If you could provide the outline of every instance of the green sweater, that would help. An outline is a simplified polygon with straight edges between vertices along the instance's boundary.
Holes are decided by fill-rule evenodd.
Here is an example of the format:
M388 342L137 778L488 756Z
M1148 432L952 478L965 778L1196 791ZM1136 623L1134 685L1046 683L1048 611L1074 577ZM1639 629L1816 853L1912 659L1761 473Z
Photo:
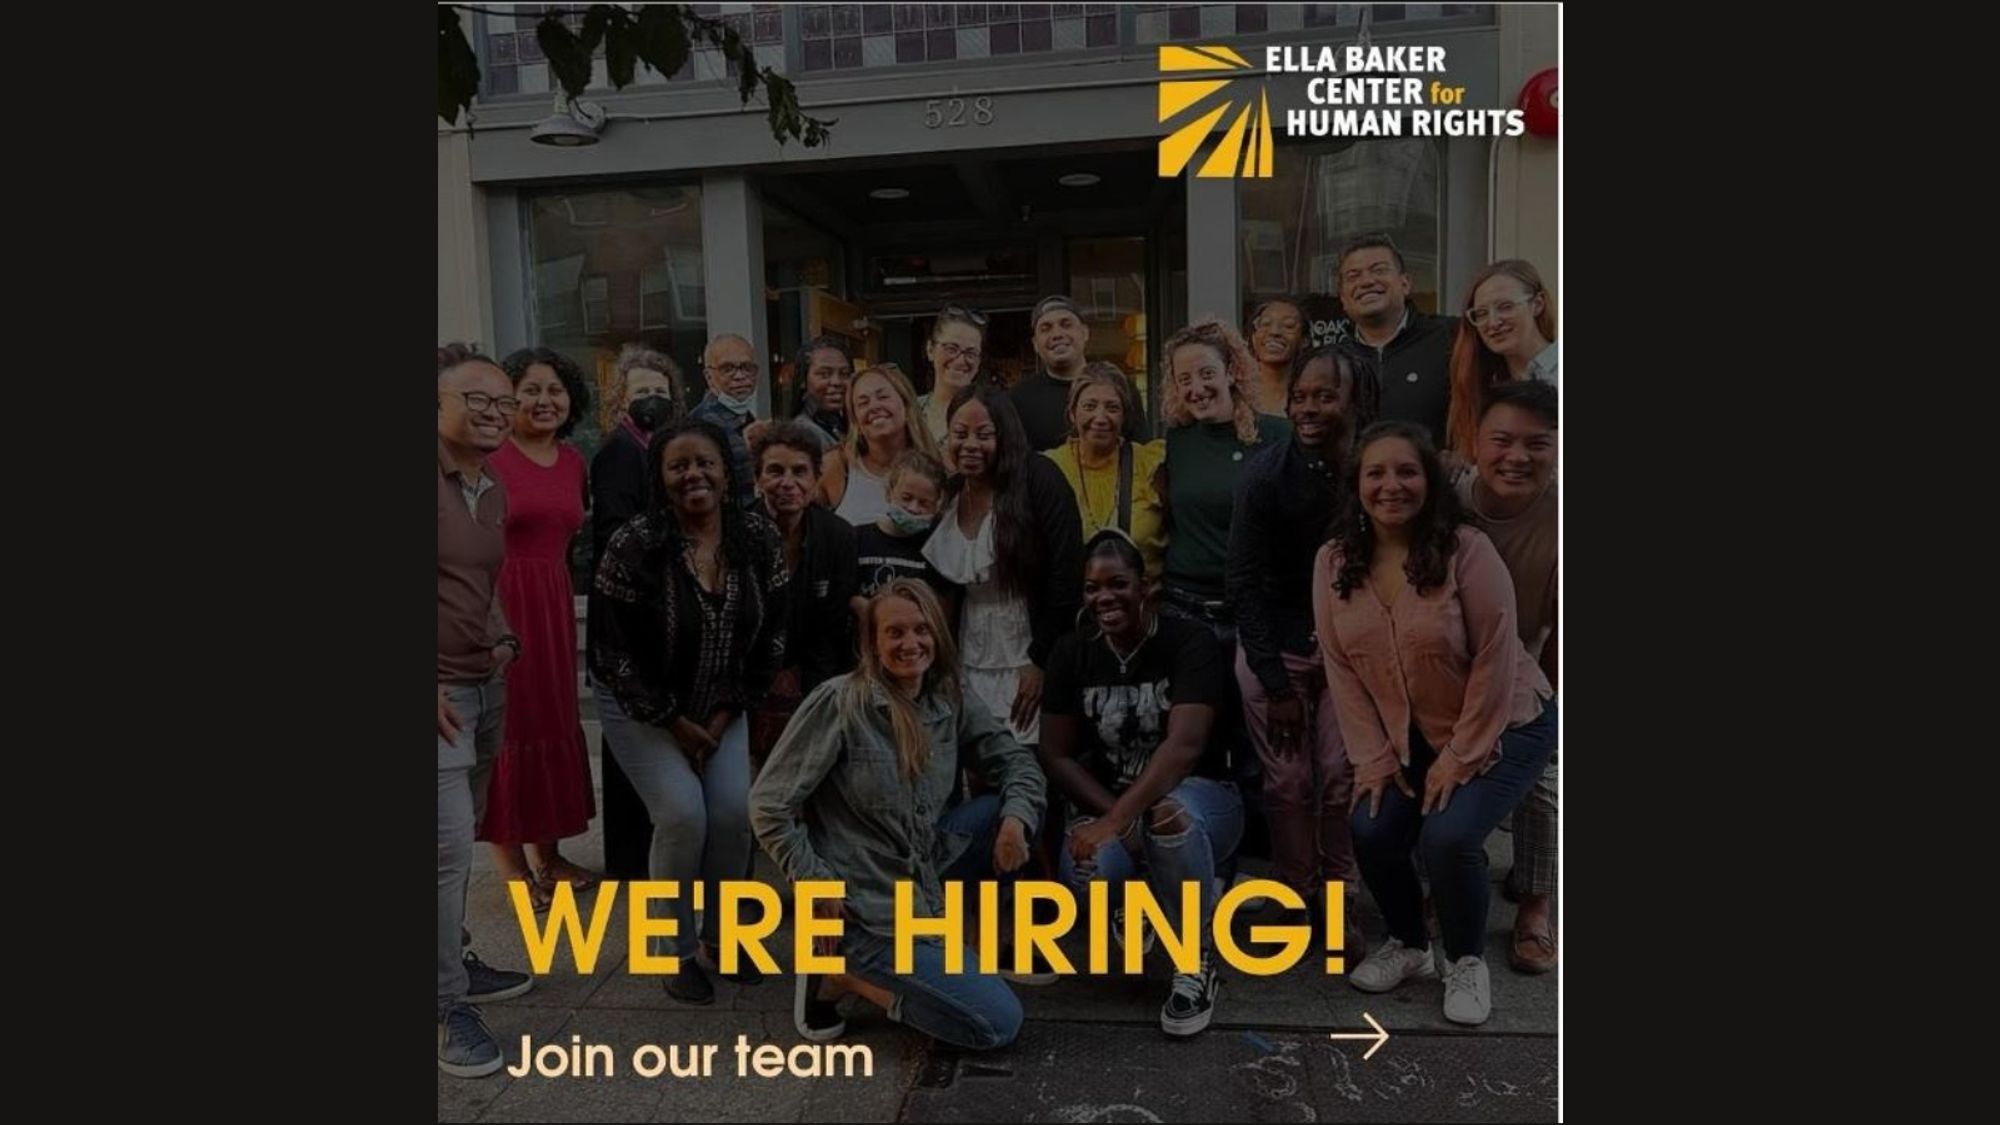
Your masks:
M1233 422L1199 422L1170 429L1166 436L1167 509L1172 520L1165 557L1165 579L1170 583L1206 599L1221 600L1225 594L1224 574L1235 484L1249 459L1264 448L1291 440L1291 423L1279 416L1258 414L1255 419L1259 440L1255 445L1245 445L1236 438Z

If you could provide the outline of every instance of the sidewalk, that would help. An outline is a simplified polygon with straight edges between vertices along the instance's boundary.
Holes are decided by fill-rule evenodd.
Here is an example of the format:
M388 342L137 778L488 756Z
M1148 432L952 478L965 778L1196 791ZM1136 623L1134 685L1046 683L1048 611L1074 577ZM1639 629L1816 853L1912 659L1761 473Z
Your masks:
M1441 1017L1442 984L1427 982L1373 996L1317 969L1317 949L1284 975L1256 978L1225 967L1215 1024L1192 1040L1169 1040L1157 1026L1168 970L1156 950L1146 977L1075 977L1047 987L1015 986L1028 1015L1019 1039L1007 1049L970 1056L952 1052L864 1007L842 1041L872 1048L874 1077L737 1077L736 1037L789 1050L803 1041L792 1026L792 980L776 976L747 989L715 978L715 1005L689 1009L666 997L659 978L627 975L623 903L615 914L595 973L540 976L528 995L482 1009L513 1068L523 1035L568 1048L572 1036L612 1047L618 1071L612 1078L510 1077L506 1070L477 1081L438 1076L439 1121L1228 1121L1539 1121L1555 1119L1557 975L1518 975L1505 954L1514 908L1495 891L1488 927L1494 1015L1477 1030L1450 1024ZM528 968L520 930L487 848L480 845L467 905L475 952L496 968ZM713 1078L638 1077L628 1065L634 1048L645 1045L718 1044ZM602 867L602 836L595 822L589 835L564 842L564 853L591 868ZM1387 1043L1364 1063L1368 1041L1328 1039L1326 1032L1367 1031L1364 1009L1391 1034ZM1496 884L1511 864L1510 836L1497 832L1488 845ZM1384 928L1364 893L1357 922L1373 944ZM788 926L768 945L784 966L791 940ZM601 780L596 723L586 722L593 768ZM786 887L766 857L759 856L758 877ZM1063 948L1079 961L1085 945L1073 934ZM1245 874L1262 875L1268 866L1246 860ZM581 897L586 916L595 891Z

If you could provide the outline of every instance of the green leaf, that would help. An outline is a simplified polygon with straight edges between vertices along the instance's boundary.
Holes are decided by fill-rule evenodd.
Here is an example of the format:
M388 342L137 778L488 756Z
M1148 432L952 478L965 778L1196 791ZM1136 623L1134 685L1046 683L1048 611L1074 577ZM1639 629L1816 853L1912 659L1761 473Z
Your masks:
M438 114L447 124L456 124L460 110L469 107L479 88L480 74L477 59L464 34L458 13L452 8L440 6L438 10Z
M621 89L634 81L636 64L639 57L639 41L638 30L629 13L619 8L612 8L605 35L607 74L614 87Z
M738 83L740 100L746 104L758 86L759 76L751 48L739 44L738 69Z
M537 26L537 38L552 73L565 93L574 99L581 96L587 87L591 76L591 62L590 53L557 14L550 13Z
M678 73L686 64L690 47L689 34L678 5L648 4L641 9L637 24L639 57L660 74L670 77Z

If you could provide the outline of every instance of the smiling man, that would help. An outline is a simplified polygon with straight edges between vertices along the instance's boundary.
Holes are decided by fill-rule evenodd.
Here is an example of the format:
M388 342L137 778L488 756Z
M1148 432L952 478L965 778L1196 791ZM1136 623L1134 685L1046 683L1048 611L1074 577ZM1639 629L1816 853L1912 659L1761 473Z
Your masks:
M1335 339L1351 341L1369 350L1378 361L1381 384L1380 419L1412 422L1427 427L1435 444L1444 445L1450 396L1449 364L1459 318L1424 314L1408 305L1413 283L1403 255L1386 234L1366 234L1350 242L1342 251L1337 274L1338 291L1345 318L1335 326Z
M739 334L722 334L711 339L703 354L703 372L709 390L689 415L720 426L728 438L735 486L731 500L743 510L752 509L757 497L747 441L756 436L753 411L759 367L752 344Z
M1068 398L1072 382L1086 365L1086 347L1090 334L1076 305L1067 296L1051 295L1039 301L1032 312L1033 344L1041 368L1021 378L1010 395L1032 449L1040 452L1062 445L1068 438ZM1140 443L1151 439L1150 428L1143 409L1127 412L1124 429L1126 439Z

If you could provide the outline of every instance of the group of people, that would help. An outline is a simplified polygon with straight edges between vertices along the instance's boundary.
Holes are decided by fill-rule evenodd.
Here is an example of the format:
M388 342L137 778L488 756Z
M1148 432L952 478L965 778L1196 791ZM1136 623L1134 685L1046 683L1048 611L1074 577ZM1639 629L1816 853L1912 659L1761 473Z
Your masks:
M595 814L577 708L567 543L589 513L594 547L586 663L606 741L606 856L642 832L645 877L688 883L750 878L759 844L787 878L843 880L846 974L795 979L795 1023L808 1039L841 1035L848 995L942 1040L971 1048L1011 1042L1023 1015L1009 984L1054 980L1048 971L947 973L941 940L920 937L913 973L892 971L894 883L914 881L921 913L941 914L944 881L1038 878L1111 883L1112 934L1124 939L1124 882L1145 879L1177 928L1184 884L1196 885L1203 947L1196 972L1175 972L1160 1014L1167 1034L1195 1035L1212 1021L1221 985L1208 922L1251 827L1261 820L1278 878L1318 917L1325 883L1372 895L1389 927L1348 975L1367 992L1442 975L1446 1018L1473 1025L1489 1017L1487 836L1510 818L1516 861L1504 892L1520 902L1508 957L1524 973L1555 967L1556 352L1553 301L1531 264L1504 260L1479 271L1456 318L1418 313L1404 257L1386 236L1366 236L1342 251L1335 338L1309 347L1299 303L1267 302L1246 325L1191 323L1161 345L1159 437L1121 369L1088 359L1086 319L1066 296L1045 297L1031 314L1039 368L1008 389L984 374L985 316L964 307L942 309L924 346L933 390L923 396L895 365L856 366L836 340L810 341L794 363L804 404L791 419L753 417L759 360L741 336L715 336L702 354L706 395L683 415L673 360L635 344L617 360L620 421L589 468L563 438L590 400L581 372L558 352L530 348L496 363L458 344L440 348L439 1065L453 1075L490 1074L502 1058L475 1005L525 992L530 978L483 965L462 925L471 849L482 838L541 907L558 880L586 890L598 877L558 852ZM697 921L683 893L677 935L655 951L683 958L664 988L683 1004L713 1002L718 910ZM734 982L758 984L760 971L740 961Z

